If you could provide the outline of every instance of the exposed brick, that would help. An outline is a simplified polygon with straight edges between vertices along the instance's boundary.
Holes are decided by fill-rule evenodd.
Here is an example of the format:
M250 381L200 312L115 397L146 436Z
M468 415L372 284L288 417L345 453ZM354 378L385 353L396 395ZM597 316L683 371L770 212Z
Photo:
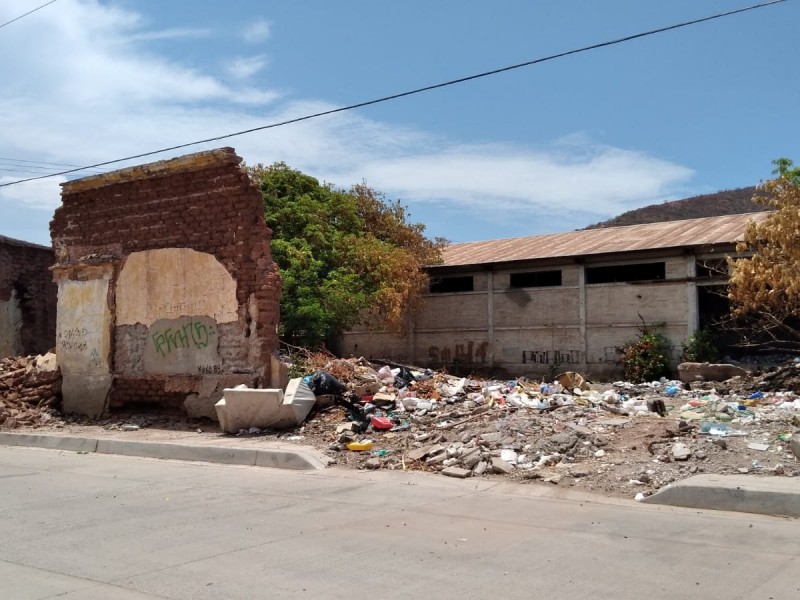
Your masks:
M271 232L263 220L263 201L260 193L239 166L241 160L230 147L215 151L118 171L65 184L62 193L62 206L56 211L50 226L55 247L60 249L58 267L70 267L88 255L103 255L120 261L133 252L163 248L189 248L214 255L236 280L240 315L249 315L247 308L252 294L258 298L258 348L251 347L248 317L241 316L239 322L220 327L219 351L223 373L249 373L269 379L269 359L259 364L248 364L248 356L267 357L277 349L278 341L275 329L280 302L280 279L270 254L269 243ZM165 376L145 375L140 358L145 333L129 326L116 328L112 349L114 378L110 404L117 409L140 403L169 407L180 406L188 390L175 391L175 386L170 387Z
M8 301L13 293L22 314L21 343L20 354L37 354L46 352L55 346L56 312L56 298L57 288L53 282L50 270L55 260L53 249L0 236L0 300Z

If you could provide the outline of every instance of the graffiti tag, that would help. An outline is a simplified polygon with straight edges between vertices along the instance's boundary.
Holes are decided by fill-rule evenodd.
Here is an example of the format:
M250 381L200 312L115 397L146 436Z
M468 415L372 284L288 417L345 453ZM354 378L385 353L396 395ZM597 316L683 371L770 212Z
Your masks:
M522 364L573 364L580 363L580 350L530 350L522 352Z
M453 348L447 347L430 346L428 350L430 360L434 363L442 364L457 363L485 363L489 346L489 342L483 342L476 346L474 342L472 340L466 344L455 344Z
M156 352L162 356L166 355L177 349L202 349L209 346L210 339L216 335L216 331L203 323L191 320L182 327L176 329L170 328L153 332L151 337Z

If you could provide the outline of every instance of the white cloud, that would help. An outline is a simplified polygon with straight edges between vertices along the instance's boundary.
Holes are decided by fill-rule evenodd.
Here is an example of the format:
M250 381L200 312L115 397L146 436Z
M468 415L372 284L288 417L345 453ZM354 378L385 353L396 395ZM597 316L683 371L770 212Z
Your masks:
M0 203L4 204L13 203L25 207L40 210L52 211L60 205L60 184L67 180L63 176L38 180L7 187L0 187ZM3 175L0 179L0 185L18 179Z
M671 195L693 175L693 170L639 152L600 145L584 140L580 146L572 143L568 152L559 141L544 150L495 144L475 145L450 144L411 155L382 157L360 163L355 171L330 175L352 181L364 178L384 191L411 201L456 202L465 208L480 212L494 212L500 207L509 214L551 214L561 211L579 211L602 215L612 215L629 209L630 205L658 201Z
M254 44L263 42L269 39L271 34L271 28L269 22L263 19L259 19L246 27L243 33L243 37L246 42Z
M248 57L235 57L230 63L227 68L228 72L236 79L246 79L253 76L264 68L267 64L267 58L263 55L257 55Z
M229 85L208 72L193 69L145 45L125 42L176 30L147 31L138 14L91 0L64 0L7 28L0 38L0 55L15 57L0 63L0 146L4 156L50 162L88 164L257 127L335 108L324 101L286 100L278 90L243 83L265 65L265 57L221 57L237 79ZM282 161L342 188L365 179L374 187L408 203L432 202L462 209L465 219L528 219L565 212L606 216L672 196L692 177L691 169L636 151L597 144L579 133L543 147L517 146L506 144L471 144L443 138L413 128L386 124L362 117L358 112L346 112L115 165L121 167L214 147L232 144L248 163ZM0 202L49 210L59 203L58 179L0 189ZM0 22L24 11L24 0L6 0L0 4ZM270 32L265 20L250 26L263 37Z
M211 37L212 33L211 29L195 28L168 28L168 29L152 31L142 31L129 35L120 41L127 42L156 41L161 41L181 39L194 39Z

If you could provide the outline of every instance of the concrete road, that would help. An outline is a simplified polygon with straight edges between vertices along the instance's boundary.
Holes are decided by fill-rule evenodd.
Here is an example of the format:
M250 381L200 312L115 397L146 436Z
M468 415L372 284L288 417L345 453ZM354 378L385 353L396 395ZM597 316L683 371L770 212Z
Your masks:
M572 496L557 488L451 479L417 473L326 471L311 473L18 448L0 448L0 598L7 600L93 600L302 598L313 599L488 599L492 598L627 599L683 598L768 600L800 597L800 521L742 514L708 512Z

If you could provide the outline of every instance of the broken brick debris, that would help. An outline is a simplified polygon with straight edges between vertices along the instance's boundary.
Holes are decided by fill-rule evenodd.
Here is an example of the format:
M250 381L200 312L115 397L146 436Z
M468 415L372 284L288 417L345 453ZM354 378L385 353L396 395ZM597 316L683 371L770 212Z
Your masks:
M33 356L11 357L0 360L0 428L9 429L26 426L34 427L46 424L58 414L61 398L61 376L54 352L41 355Z

